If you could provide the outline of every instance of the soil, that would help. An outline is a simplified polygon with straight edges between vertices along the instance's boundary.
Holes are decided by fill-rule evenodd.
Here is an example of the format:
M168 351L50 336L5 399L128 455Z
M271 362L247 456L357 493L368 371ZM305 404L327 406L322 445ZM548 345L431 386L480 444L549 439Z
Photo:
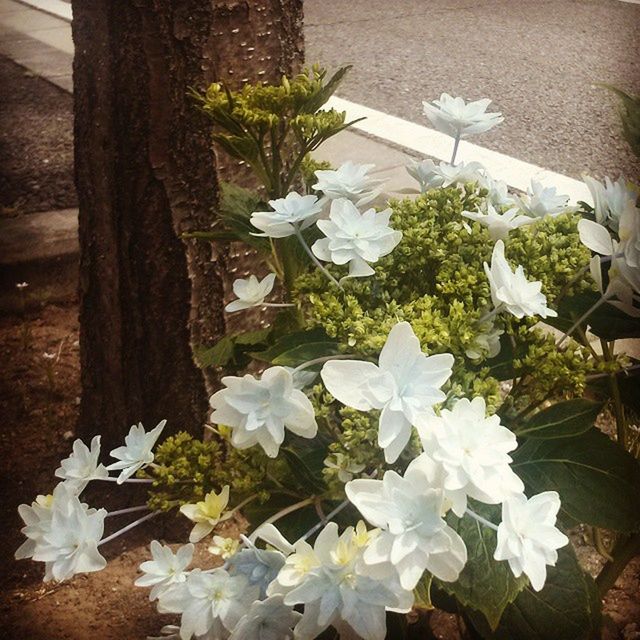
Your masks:
M56 485L54 472L62 458L67 456L73 440L78 408L79 382L77 306L49 306L21 316L0 317L0 351L3 367L0 383L0 466L2 482L0 497L0 573L2 636L8 640L141 640L150 634L156 636L163 625L173 622L170 616L160 616L148 598L148 590L133 586L138 565L149 557L148 542L154 537L173 544L183 543L188 533L188 523L171 515L163 516L106 545L107 568L98 573L78 576L62 584L42 583L42 567L38 563L13 560L13 553L21 542L21 522L15 508L22 503L30 503L38 493L47 493ZM606 625L603 639L638 640L640 634L640 557L629 565L605 600ZM141 504L143 495L103 485L87 493L87 503L110 509ZM435 611L421 639L460 640L455 616ZM580 558L587 569L596 572L600 565L599 556L578 536L574 536ZM197 547L197 566L214 566L216 560L206 550L206 543ZM59 354L48 377L43 356L45 352ZM228 535L237 533L241 523L232 523Z
M32 74L24 68L4 57L0 56L0 113L0 214L13 216L25 213L77 207L73 173L73 137L72 96L49 82Z

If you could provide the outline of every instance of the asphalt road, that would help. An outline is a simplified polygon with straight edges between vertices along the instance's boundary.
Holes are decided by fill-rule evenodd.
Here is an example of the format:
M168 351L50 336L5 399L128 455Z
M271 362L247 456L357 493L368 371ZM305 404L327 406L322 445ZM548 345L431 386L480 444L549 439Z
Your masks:
M577 178L582 174L640 177L640 164L631 154L621 135L616 99L595 83L606 82L640 94L640 5L616 0L483 0L305 0L305 20L307 59L332 67L351 63L354 67L338 94L342 97L427 126L420 103L439 97L441 91L471 99L490 97L506 121L494 130L473 138L472 142Z

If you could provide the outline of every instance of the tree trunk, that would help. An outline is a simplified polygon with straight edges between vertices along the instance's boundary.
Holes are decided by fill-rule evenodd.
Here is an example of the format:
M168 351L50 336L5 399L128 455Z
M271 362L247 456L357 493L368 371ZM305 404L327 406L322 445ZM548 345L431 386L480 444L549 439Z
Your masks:
M218 192L214 156L209 137L210 124L194 107L187 94L190 87L201 89L214 80L271 80L298 67L302 57L301 0L226 2L190 0L74 0L73 9L76 184L79 198L81 259L80 294L82 393L79 430L83 438L101 432L105 448L118 445L131 424L141 420L148 428L167 417L167 433L183 428L200 434L207 413L207 392L202 372L194 365L191 344L212 344L224 334L223 302L226 251L179 237L186 231L208 228L213 220Z

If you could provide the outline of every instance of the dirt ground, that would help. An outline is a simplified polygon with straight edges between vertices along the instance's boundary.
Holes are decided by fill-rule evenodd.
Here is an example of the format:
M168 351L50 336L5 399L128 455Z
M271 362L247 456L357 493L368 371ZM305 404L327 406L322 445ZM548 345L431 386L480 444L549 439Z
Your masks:
M0 55L0 116L0 214L5 215L17 215L28 212L63 209L77 206L73 180L73 143L72 96L45 80L32 75L29 71Z
M46 306L23 317L0 317L0 352L3 362L3 371L0 377L0 459L2 483L0 513L3 526L0 535L0 586L3 596L0 612L3 639L12 640L139 640L158 632L161 626L171 621L170 617L158 615L145 590L132 586L138 565L148 557L147 543L153 536L171 543L181 543L187 538L188 524L172 516L167 516L116 540L104 549L110 564L101 572L78 577L58 585L41 583L42 569L37 563L13 560L13 553L21 542L20 521L15 508L21 503L28 503L39 493L48 493L56 483L53 473L60 460L68 455L77 417L79 387L77 307L69 306ZM636 559L627 569L605 601L607 621L604 639L637 640L640 636L640 559ZM88 493L87 501L92 505L112 508L141 504L142 496L101 486ZM459 636L453 617L437 612L431 620L432 633L428 630L423 637L458 640ZM54 367L51 385L44 364L43 352L61 354ZM578 552L588 569L597 568L598 558L584 545ZM196 560L200 566L211 566L215 561L201 544Z

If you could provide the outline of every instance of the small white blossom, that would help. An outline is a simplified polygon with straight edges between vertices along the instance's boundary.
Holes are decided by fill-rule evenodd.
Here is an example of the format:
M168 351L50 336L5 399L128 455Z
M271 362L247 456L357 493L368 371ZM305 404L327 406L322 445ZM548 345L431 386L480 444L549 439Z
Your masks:
M149 599L154 600L158 598L160 594L175 584L185 582L187 575L186 569L192 561L194 549L193 544L181 546L174 555L170 547L153 540L150 545L151 552L153 560L141 563L140 569L145 575L138 577L134 584L140 587L152 587L150 592Z
M248 611L240 620L235 627L229 640L293 640L293 635L292 629L303 615L294 611L292 607L284 604L282 596L272 596L263 601L257 601L252 604Z
M216 535L212 539L212 543L208 548L208 550L211 554L220 556L221 558L225 560L231 557L237 552L240 545L239 540L232 538L228 538Z
M314 190L322 192L329 200L346 199L352 202L357 206L362 206L374 200L381 192L379 187L383 181L370 178L368 173L376 165L370 164L359 165L348 160L336 170L318 170L314 173L319 181L313 186Z
M484 323L478 329L479 333L475 336L471 345L466 348L465 355L471 360L475 362L479 362L487 358L491 359L495 357L500 353L501 347L500 338L504 331L490 322Z
M15 560L32 558L38 543L42 541L43 536L49 529L53 512L52 508L55 500L69 500L74 494L66 484L60 482L53 494L47 495L38 495L35 501L31 505L21 504L18 508L18 512L25 525L20 531L28 539L15 551ZM57 493L57 498L53 496Z
M379 426L378 444L385 450L386 462L394 462L408 443L412 425L420 425L433 412L432 407L447 398L440 388L450 377L454 360L452 354L441 354L427 356L422 352L419 341L408 322L400 322L393 327L380 354L378 365L370 362L347 360L334 360L326 363L320 374L328 391L338 400L348 406L362 411L381 410Z
M462 211L462 216L475 221L486 227L492 240L506 239L510 231L535 222L532 217L525 215L521 215L517 208L512 208L504 212L498 211L487 201L485 211L480 212L466 211Z
M263 234L254 234L274 238L282 238L294 235L298 226L303 229L311 225L317 218L321 211L322 207L317 197L313 195L307 195L303 196L295 192L291 192L284 198L269 201L269 205L273 208L273 211L252 213L250 221L255 227L261 230Z
M408 173L418 181L422 192L426 192L430 189L444 187L459 184L464 184L476 182L480 184L485 180L484 168L479 162L471 162L467 163L461 162L455 165L444 162L437 164L429 158L418 163L414 163L406 168Z
M349 264L349 277L358 277L371 275L375 273L368 263L375 263L382 257L388 255L395 248L402 238L402 232L393 230L389 225L391 208L378 213L374 209L370 209L361 214L353 203L348 200L341 199L332 201L329 220L318 220L317 225L327 237L317 240L312 247L312 251L319 259L339 265Z
M622 176L615 182L606 176L604 183L585 175L583 179L589 190L593 199L595 216L598 223L608 226L617 232L620 219L630 203L634 208L638 195L635 189L629 185Z
M486 132L504 120L500 112L487 113L486 109L491 104L491 99L483 99L466 103L462 97L453 97L446 93L442 93L440 97L431 103L423 101L424 113L437 130L453 137L465 138L473 134Z
M384 640L386 633L386 622L385 613L387 609L406 612L413 605L413 594L408 590L402 589L391 574L380 580L367 575L367 568L362 561L363 547L357 543L352 526L339 535L337 524L329 522L317 536L313 549L313 557L317 565L305 572L297 583L289 587L283 587L280 576L269 590L284 593L284 604L291 606L304 603L304 614L295 629L295 638L302 640L313 640L330 625L347 637L354 634L365 640Z
M23 290L25 289L30 285L26 282L22 282L20 283L16 283L16 288L19 290Z
M251 586L257 586L259 590L259 599L266 597L267 588L276 577L285 562L285 556L279 551L258 549L249 539L242 537L248 548L243 549L231 557L226 564L230 575L244 575Z
M364 551L363 559L366 564L375 566L392 564L396 570L403 588L409 590L414 589L426 569L442 581L456 581L467 560L467 550L462 539L443 519L445 508L445 494L440 488L434 488L428 475L421 469L420 460L416 458L407 468L403 477L391 470L387 471L382 480L357 479L345 484L346 495L368 522L381 530Z
M125 445L117 448L111 451L110 456L120 461L110 464L106 470L121 470L116 483L121 484L136 473L140 469L152 463L154 459L154 455L152 450L163 429L166 424L166 420L162 420L154 429L147 433L141 423L132 426L128 434L125 438Z
M507 183L503 181L494 179L490 176L485 174L478 181L480 187L487 190L487 200L495 207L512 206L514 202L514 197L509 193Z
M106 561L98 551L98 545L103 535L106 510L90 508L79 500L62 482L54 491L50 519L43 519L36 525L40 530L34 539L35 545L32 556L35 561L45 562L46 566L45 582L51 579L63 581L78 573L96 572L106 567Z
M285 435L285 428L304 438L314 438L317 432L317 425L313 407L307 396L294 386L291 373L282 367L277 366L266 369L259 380L247 373L244 377L227 376L221 379L226 388L211 396L210 403L214 410L210 420L215 424L222 424L232 429L231 442L235 448L244 449L257 444L261 446L269 457L276 457Z
M522 196L514 196L514 200L521 210L528 216L535 218L543 218L547 216L555 217L568 211L569 196L557 194L557 189L554 187L545 187L538 181L532 179L526 194Z
M542 589L546 580L547 565L555 566L558 556L556 550L568 544L568 538L555 527L557 515L561 505L558 493L554 491L548 491L534 496L528 500L524 495L515 496L505 501L502 506L502 521L498 528L496 549L494 555L495 560L507 560L512 571L516 577L524 573L529 577L532 586L537 592Z
M632 268L640 268L640 211L633 202L628 202L619 219L618 232L620 243L624 257L625 262Z
M522 493L525 485L509 466L513 459L507 454L516 449L518 445L515 434L500 424L500 417L496 415L486 417L486 404L484 398L478 396L471 401L465 398L459 399L450 410L442 409L439 416L430 416L425 427L419 430L424 450L429 457L443 468L443 486L447 498L451 499L453 511L461 518L464 514L467 504L467 496L488 504L498 504L508 497Z
M226 639L235 626L258 596L258 587L250 587L244 576L231 576L222 568L206 572L196 569L189 573L185 582L176 585L159 595L158 612L181 614L180 636L182 640L188 640L194 636L206 636L207 638Z
M246 279L236 279L233 284L233 291L237 298L225 306L225 311L230 312L234 312L245 309L262 305L266 297L272 292L275 281L276 274L271 273L261 280L258 280L255 274Z
M192 544L198 542L208 535L219 523L229 519L233 513L229 511L225 512L229 499L229 485L225 485L222 489L219 494L212 491L205 495L204 500L198 502L194 504L185 504L180 507L180 512L195 524L190 534L189 539Z
M495 308L499 309L504 308L517 318L539 315L543 318L558 316L555 311L547 307L545 295L541 292L542 284L538 281L528 281L526 277L522 266L518 266L514 273L510 267L504 255L504 244L502 240L498 240L493 248L491 266L484 262L484 269L490 284L492 300Z
M77 493L81 493L91 480L100 480L108 477L108 472L104 465L98 462L100 451L100 436L98 435L93 437L90 450L80 438L74 441L72 454L67 458L61 461L60 466L55 472L55 476L66 481L67 484L75 489Z
M345 483L353 479L353 475L362 472L366 466L361 463L356 463L350 460L349 457L341 453L337 453L332 456L327 457L324 461L324 466L330 469L334 469L338 471L337 476L341 482Z
M284 368L292 374L294 388L301 390L313 383L318 376L318 372L311 369L301 369L285 366Z

